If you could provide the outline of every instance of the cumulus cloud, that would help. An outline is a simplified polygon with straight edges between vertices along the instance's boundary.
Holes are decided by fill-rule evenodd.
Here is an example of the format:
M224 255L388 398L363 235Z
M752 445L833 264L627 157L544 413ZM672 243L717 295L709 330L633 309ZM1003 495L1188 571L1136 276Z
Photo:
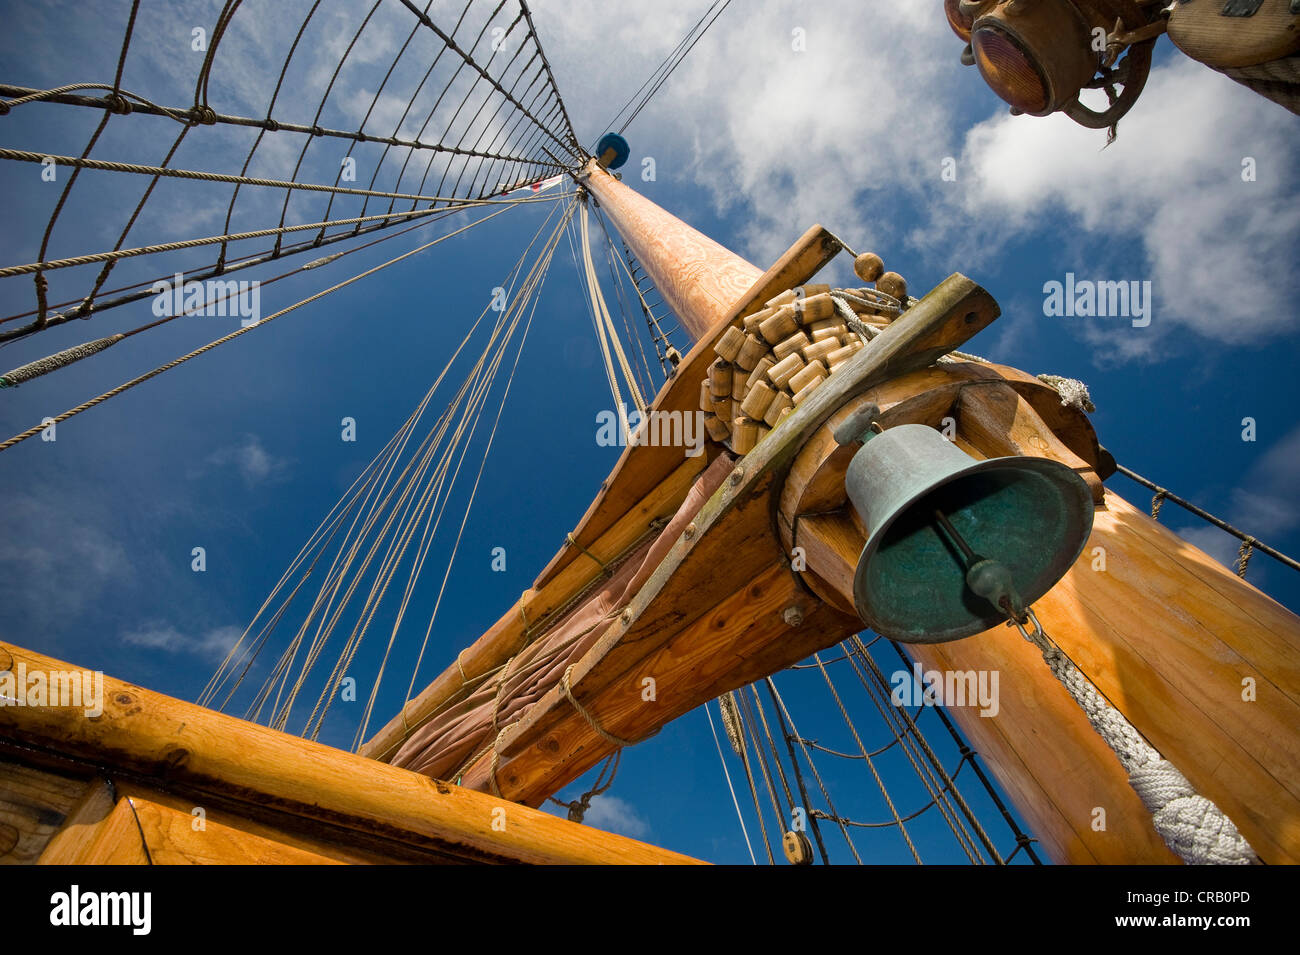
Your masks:
M1118 141L1105 149L1105 133L1080 127L1065 117L1012 117L972 70L957 64L960 46L937 10L930 4L874 4L867 18L861 4L838 0L810 5L769 0L726 11L629 132L635 154L655 154L659 175L704 186L719 211L734 213L741 231L738 251L764 267L813 221L820 221L859 248L874 248L889 262L904 254L937 279L955 267L973 274L1000 270L1018 298L1041 303L1043 284L1073 270L1083 279L1151 281L1155 306L1150 327L1119 332L1115 322L1078 321L1076 330L1100 360L1158 359L1169 335L1184 332L1219 347L1259 343L1293 326L1300 283L1289 263L1300 235L1295 169L1299 136L1290 113L1177 52L1155 68L1136 108L1121 121ZM611 44L627 51L614 75L634 89L693 22L696 4L669 2L627 12L621 34L600 42L583 24L602 23L595 3L568 0L562 5L540 2L543 40L557 56L561 83L581 105L574 115L606 114L593 101L614 83L584 83L574 68ZM1054 273L1027 275L1005 256L1026 241L1044 248ZM957 183L940 183L941 163L950 156L957 160ZM806 52L792 50L791 31L805 30ZM1249 159L1255 179L1243 182L1243 161Z

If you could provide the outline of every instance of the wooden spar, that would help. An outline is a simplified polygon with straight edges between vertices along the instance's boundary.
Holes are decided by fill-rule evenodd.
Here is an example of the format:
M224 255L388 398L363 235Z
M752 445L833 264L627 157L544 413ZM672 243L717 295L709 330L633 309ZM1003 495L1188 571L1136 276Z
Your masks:
M733 306L759 279L762 271L623 184L593 159L586 165L581 178L661 294L693 342L702 339L729 314Z
M614 615L597 642L572 669L570 691L599 727L624 739L639 739L714 696L774 672L861 629L861 620L809 599L794 577L773 525L773 501L791 459L824 418L859 389L928 364L993 322L999 309L987 292L963 276L954 274L854 357L741 461L724 484L699 511L621 614ZM496 783L504 796L536 805L610 753L613 747L557 686L505 729L496 745ZM463 785L486 790L492 785L494 760L485 754L464 773Z
M690 863L687 857L573 823L145 690L104 676L101 714L90 718L80 706L0 706L0 762L44 766L42 776L85 780L81 810L60 796L67 838L58 837L48 846L56 861L136 861L122 846L139 848L140 836L132 816L119 813L96 790L107 772L147 802L140 824L187 861L321 861L342 856L342 861L502 861L545 863ZM0 657L52 683L54 674L77 672L71 665L1 642ZM216 823L211 838L189 831L191 807L212 808ZM13 787L14 773L0 771L0 808Z

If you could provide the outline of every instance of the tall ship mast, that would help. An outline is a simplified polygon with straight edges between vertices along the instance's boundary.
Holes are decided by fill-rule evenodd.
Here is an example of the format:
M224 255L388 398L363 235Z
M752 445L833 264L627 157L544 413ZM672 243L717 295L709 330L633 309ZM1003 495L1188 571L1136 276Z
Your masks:
M0 646L0 861L24 863L487 862L683 864L708 860L600 828L624 754L704 709L741 827L754 862L872 862L872 839L892 839L889 861L919 861L945 829L944 862L1252 865L1300 862L1300 618L1245 579L1252 554L1299 571L1279 550L1115 461L1085 383L977 356L1003 309L986 288L959 270L921 289L860 241L799 217L780 256L755 264L635 188L636 153L623 132L728 4L715 2L596 143L581 142L526 3L469 3L455 14L400 0L355 17L304 11L264 71L261 112L236 110L228 50L257 33L253 9L232 1L192 34L194 102L161 101L130 86L133 45L158 40L145 3L130 4L111 83L0 83L7 168L48 184L42 224L0 272L10 288L0 342L15 358L0 401L69 399L0 440L0 465L15 488L43 446L80 440L101 406L267 335L418 262L450 292L474 256L443 259L463 232L485 235L496 216L531 216L518 257L469 322L433 326L421 365L433 383L369 462L350 458L338 497L239 632L227 636L210 680L190 703L60 658L54 634L8 632ZM944 4L967 60L1018 115L1059 113L1116 138L1145 85L1154 41L1166 31L1184 53L1293 111L1296 13L1259 3L1258 34L1193 20L1193 4L964 2ZM503 423L556 255L572 257L579 291L562 305L591 317L590 368L608 382L610 403L590 429L620 456L571 531L551 541L530 585L481 633L446 618L467 525L495 445L521 443L538 470L554 461L555 406L528 406L523 432ZM1158 519L1164 507L1190 509L1240 541L1237 567L1225 567ZM787 676L817 679L848 750L813 736ZM100 202L96 184L129 197L126 220L68 229L70 202ZM47 146L36 113L90 117L88 143ZM251 442L205 460L266 478L278 465ZM82 398L54 388L93 368L114 378ZM1117 480L1148 486L1151 513L1119 496ZM303 355L348 347L328 324ZM213 329L178 353L159 335ZM549 372L547 401L563 402L568 369ZM1057 294L1072 307L1086 300L1072 273ZM491 546L492 571L505 571L516 545ZM534 494L537 473L511 474L518 495ZM139 632L137 646L168 645L160 629ZM1106 92L1108 108L1084 108L1087 88ZM193 547L191 570L207 574L208 549ZM356 417L341 416L341 443L355 441ZM544 535L515 527L521 551ZM317 30L338 40L321 58ZM157 210L190 209L179 225Z

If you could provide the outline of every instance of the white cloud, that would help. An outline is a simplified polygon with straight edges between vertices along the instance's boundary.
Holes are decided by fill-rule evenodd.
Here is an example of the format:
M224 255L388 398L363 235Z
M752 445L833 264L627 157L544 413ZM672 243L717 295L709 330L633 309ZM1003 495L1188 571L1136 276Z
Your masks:
M74 496L55 489L35 493L11 492L0 512L0 610L9 627L52 631L104 596L109 589L127 586L135 576L125 548L105 529L109 524L106 515L110 510L91 490Z
M604 795L593 798L585 815L584 823L592 827L638 839L645 839L650 834L650 826L630 803L616 796Z
M221 661L243 634L243 628L235 626L225 626L209 629L194 636L183 633L170 624L154 623L122 634L121 641L127 645L170 653L191 655L214 661Z
M216 468L233 467L249 487L282 481L287 476L290 465L289 459L277 456L267 450L257 435L245 435L240 443L221 448L209 455L205 462Z
M1093 343L1116 348L1124 358L1149 355L1160 338L1182 327L1223 344L1254 342L1292 326L1296 282L1288 265L1300 230L1300 207L1294 202L1294 119L1274 104L1182 56L1154 71L1139 103L1120 124L1118 141L1103 151L1104 137L1059 115L1039 120L1003 115L981 123L968 132L960 163L973 179L962 191L961 210L972 223L982 223L972 245L996 254L1002 236L1047 223L1059 234L1079 277L1152 280L1155 302L1152 327L1123 337L1091 325ZM1141 242L1142 260L1121 261L1106 246L1130 236ZM1255 160L1257 181L1242 181L1244 157Z
M717 208L738 213L744 221L738 250L763 268L812 222L821 221L859 249L873 248L888 262L907 252L935 274L910 276L920 286L956 267L971 274L998 268L1040 302L1042 283L1063 275L1021 275L1004 257L1011 244L1053 236L1062 266L1086 278L1152 280L1155 309L1151 327L1118 333L1115 326L1081 320L1078 329L1099 359L1158 359L1158 344L1172 333L1189 332L1218 346L1256 343L1291 327L1300 286L1289 263L1300 235L1295 171L1298 137L1293 115L1180 53L1155 69L1137 106L1121 121L1117 143L1105 149L1105 132L1082 128L1060 114L1044 119L1010 116L973 69L958 66L959 43L930 4L864 5L843 0L808 5L771 0L728 9L628 132L634 155L655 155L660 179L688 179L707 188ZM612 112L610 89L635 89L699 14L697 4L671 1L627 10L614 35L596 36L608 23L595 2L539 2L539 29L576 116L602 118ZM941 185L938 172L944 156L958 157L958 183ZM806 29L807 53L791 51L790 30ZM611 48L620 50L616 71L594 59ZM1242 182L1242 159L1256 162L1257 182Z

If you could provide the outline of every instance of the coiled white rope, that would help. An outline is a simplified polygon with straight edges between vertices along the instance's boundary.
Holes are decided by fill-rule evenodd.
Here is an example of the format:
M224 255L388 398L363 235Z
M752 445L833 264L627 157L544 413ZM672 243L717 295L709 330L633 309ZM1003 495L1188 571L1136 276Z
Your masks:
M1045 634L1031 610L1032 633L1017 621L1019 632L1039 649L1048 667L1084 711L1090 723L1116 755L1129 776L1129 782L1152 816L1155 829L1171 850L1188 864L1246 865L1256 863L1257 855L1226 814L1211 800L1199 794L1182 773L1147 742L1131 724Z

